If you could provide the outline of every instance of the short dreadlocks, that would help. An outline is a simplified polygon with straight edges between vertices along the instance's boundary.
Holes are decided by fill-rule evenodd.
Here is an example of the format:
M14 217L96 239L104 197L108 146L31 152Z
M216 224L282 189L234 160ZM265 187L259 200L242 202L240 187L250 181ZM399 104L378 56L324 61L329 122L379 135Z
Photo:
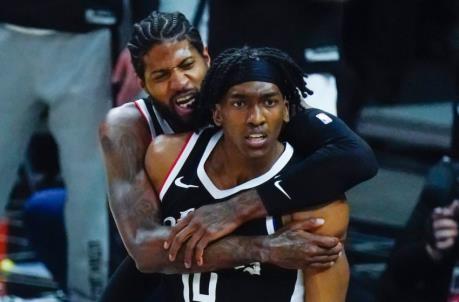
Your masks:
M283 81L281 89L284 97L289 103L290 116L294 116L299 111L303 110L302 99L313 93L307 87L304 79L305 75L301 68L296 64L290 56L278 49L266 47L258 48L242 47L244 48L233 48L225 50L214 60L209 69L201 87L200 100L198 103L197 114L198 118L197 127L201 127L213 123L212 118L212 112L216 104L220 102L229 88L227 83L232 73L250 63L254 60L263 60L273 65L279 73Z

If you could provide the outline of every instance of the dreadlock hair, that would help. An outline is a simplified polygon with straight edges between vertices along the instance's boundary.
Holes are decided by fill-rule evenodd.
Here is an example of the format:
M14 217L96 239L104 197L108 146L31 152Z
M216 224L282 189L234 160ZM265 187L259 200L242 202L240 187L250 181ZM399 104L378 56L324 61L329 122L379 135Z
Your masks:
M163 12L153 11L150 15L134 25L132 36L127 46L130 52L134 68L138 76L143 80L145 68L143 57L154 45L161 43L175 41L180 41L187 39L190 43L199 53L203 54L204 46L201 37L197 29L193 27L183 14L179 12L167 13Z
M304 79L305 75L301 68L288 54L278 49L268 47L258 48L251 48L246 46L242 48L233 48L223 51L212 63L201 86L200 99L198 103L196 127L202 127L213 123L212 112L216 104L222 101L223 97L230 87L228 87L227 83L232 73L253 61L262 59L273 65L280 74L283 82L280 88L283 93L284 98L289 102L289 113L292 118L298 111L304 110L302 104L302 99L313 93L307 87Z

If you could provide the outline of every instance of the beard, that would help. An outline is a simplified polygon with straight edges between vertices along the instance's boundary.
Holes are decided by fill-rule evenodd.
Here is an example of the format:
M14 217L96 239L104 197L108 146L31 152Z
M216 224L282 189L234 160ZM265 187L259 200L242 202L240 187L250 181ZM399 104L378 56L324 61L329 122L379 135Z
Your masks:
M185 119L179 115L171 108L159 102L155 101L155 99L150 96L149 98L151 103L161 115L169 124L175 133L185 132L195 130L197 116L196 118L196 110L194 110L190 117L190 118Z

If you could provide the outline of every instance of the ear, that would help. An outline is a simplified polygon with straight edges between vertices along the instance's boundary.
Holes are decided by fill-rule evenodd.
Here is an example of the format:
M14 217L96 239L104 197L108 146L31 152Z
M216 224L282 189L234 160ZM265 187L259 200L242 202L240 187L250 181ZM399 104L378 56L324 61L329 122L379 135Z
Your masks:
M206 45L203 50L202 55L207 66L208 67L210 67L211 60L210 56L208 52L208 48Z
M286 123L290 121L289 112L289 102L285 99L284 98L284 103L285 107L284 105L283 121Z
M145 89L146 91L145 83L144 79L139 79L140 85L142 88L143 89Z
M223 122L223 118L221 110L221 106L220 104L216 104L214 109L212 113L214 124L219 127L221 127Z

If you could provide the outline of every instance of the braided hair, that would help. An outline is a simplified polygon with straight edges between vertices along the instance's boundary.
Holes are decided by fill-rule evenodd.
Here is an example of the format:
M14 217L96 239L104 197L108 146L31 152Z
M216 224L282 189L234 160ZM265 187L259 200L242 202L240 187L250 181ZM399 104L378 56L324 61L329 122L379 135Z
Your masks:
M145 64L144 65L143 56L154 46L160 43L174 41L180 41L187 39L190 43L198 52L202 54L204 50L204 46L200 35L197 29L193 27L183 14L179 12L168 13L153 11L149 16L134 25L132 36L127 46L130 52L134 68L138 76L142 79L144 79Z
M212 116L212 112L216 104L222 101L223 97L230 87L227 84L232 73L243 68L253 60L264 60L275 67L283 81L281 90L285 99L289 102L289 113L292 118L298 111L303 110L302 99L313 93L307 87L304 79L305 75L301 68L288 54L278 49L268 47L258 48L242 47L244 48L233 48L223 51L212 63L201 86L200 97L198 104L196 126L201 127L213 123Z

